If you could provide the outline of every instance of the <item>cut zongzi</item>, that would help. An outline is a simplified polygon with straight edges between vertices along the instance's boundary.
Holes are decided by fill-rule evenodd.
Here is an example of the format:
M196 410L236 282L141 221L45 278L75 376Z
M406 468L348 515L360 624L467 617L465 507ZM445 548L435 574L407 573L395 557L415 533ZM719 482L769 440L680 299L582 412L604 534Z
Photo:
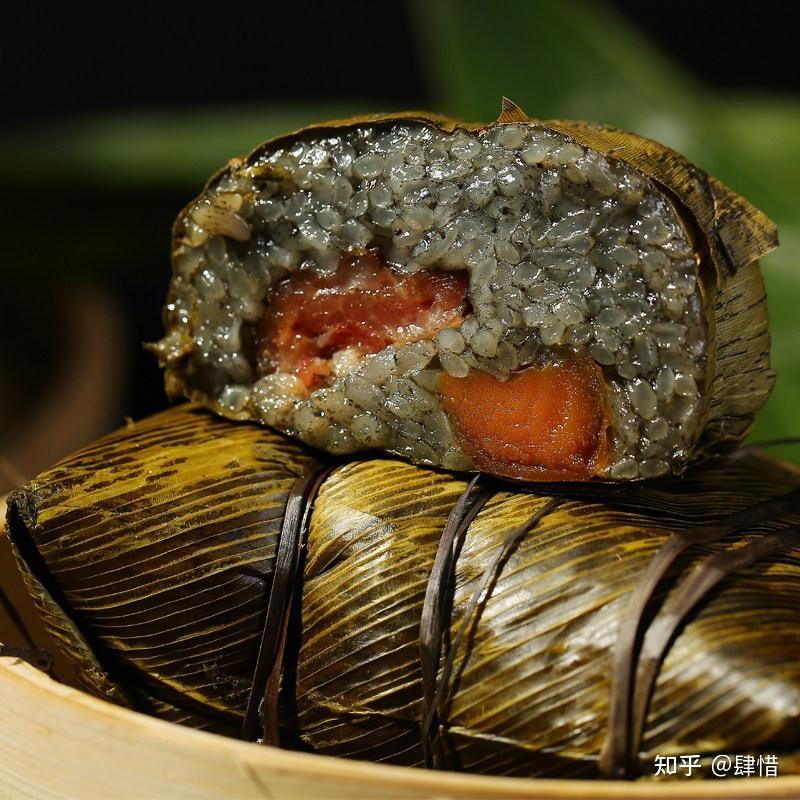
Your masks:
M498 122L481 128L423 114L363 118L313 127L269 142L223 169L179 216L174 230L172 283L165 312L166 336L153 347L165 369L168 392L197 400L228 418L258 420L335 455L379 448L422 464L501 475L528 481L647 478L682 470L690 459L743 436L772 388L763 289L757 260L777 243L773 226L760 212L674 152L649 140L597 124L533 121L508 102Z

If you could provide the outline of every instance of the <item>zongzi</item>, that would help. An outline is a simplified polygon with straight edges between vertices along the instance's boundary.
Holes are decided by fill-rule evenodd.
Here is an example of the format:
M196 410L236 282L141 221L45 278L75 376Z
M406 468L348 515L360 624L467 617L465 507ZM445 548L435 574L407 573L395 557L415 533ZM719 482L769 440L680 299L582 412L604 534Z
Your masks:
M498 774L583 777L649 774L655 755L769 752L781 756L781 772L789 771L800 747L800 554L797 550L800 488L797 471L756 454L708 461L683 477L632 483L521 487L479 475L471 481L384 457L332 461L259 426L230 423L196 407L180 407L124 428L59 463L10 498L8 530L32 593L54 635L75 661L91 691L180 723L334 755Z
M772 387L764 293L757 260L777 243L773 226L760 212L677 154L647 139L593 124L533 121L507 102L502 117L490 126L472 126L425 114L373 117L317 126L270 141L221 170L179 216L174 229L172 281L165 313L166 336L152 347L164 367L169 394L196 400L228 418L258 420L335 455L377 448L422 464L489 473L529 481L647 478L682 470L690 459L743 437Z

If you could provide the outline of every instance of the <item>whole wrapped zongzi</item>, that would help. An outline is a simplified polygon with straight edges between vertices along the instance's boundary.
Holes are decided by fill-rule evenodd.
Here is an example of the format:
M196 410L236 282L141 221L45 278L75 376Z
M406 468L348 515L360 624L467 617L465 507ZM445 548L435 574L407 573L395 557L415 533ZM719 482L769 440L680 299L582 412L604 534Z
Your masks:
M341 756L514 775L585 776L649 773L654 755L774 752L788 772L800 747L800 555L796 549L800 482L796 471L757 455L708 461L683 477L644 483L537 487L535 492L482 476L472 481L384 457L332 461L265 429L228 422L195 407L181 407L128 426L68 458L10 497L8 531L33 594L54 634L81 667L87 688L157 715L198 727Z
M266 143L245 158L233 160L178 217L174 232L172 281L165 313L166 336L153 347L166 371L166 387L233 419L256 419L333 454L381 448L417 463L484 472L530 481L645 478L680 471L691 458L744 435L772 387L763 289L757 260L777 243L773 226L758 210L668 148L616 129L586 123L534 121L507 102L498 122L481 128L423 114L364 118L314 127Z

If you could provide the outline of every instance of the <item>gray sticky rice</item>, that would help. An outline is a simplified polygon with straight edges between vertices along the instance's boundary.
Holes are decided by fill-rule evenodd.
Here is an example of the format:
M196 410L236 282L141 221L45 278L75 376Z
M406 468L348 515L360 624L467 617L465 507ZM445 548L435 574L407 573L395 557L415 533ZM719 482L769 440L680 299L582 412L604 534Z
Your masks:
M446 133L420 121L360 125L302 137L229 170L190 211L185 240L177 252L166 319L168 335L155 347L171 381L179 379L229 417L255 418L334 454L379 447L422 463L467 470L473 464L457 443L436 391L440 370L461 378L476 368L504 380L518 370L574 354L591 356L607 377L612 420L611 459L603 477L621 479L657 476L685 461L699 431L706 360L706 328L698 282L698 261L683 225L665 195L633 168L606 158L560 134L530 125L498 124L482 131ZM333 358L333 384L309 393L296 376L281 372L260 376L246 346L247 330L262 318L270 288L299 268L332 274L344 253L365 251L377 247L383 260L401 274L421 269L468 270L470 312L459 328L442 329L435 340L388 348L372 357L345 351Z

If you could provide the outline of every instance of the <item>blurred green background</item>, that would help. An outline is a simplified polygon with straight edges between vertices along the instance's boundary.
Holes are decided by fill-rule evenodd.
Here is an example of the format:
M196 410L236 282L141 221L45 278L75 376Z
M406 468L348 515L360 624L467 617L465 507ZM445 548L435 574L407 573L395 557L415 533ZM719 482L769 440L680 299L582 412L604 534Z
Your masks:
M149 103L139 95L132 109L117 101L113 109L21 116L0 135L0 224L2 293L0 308L0 492L81 443L121 422L123 415L141 416L166 405L157 369L139 343L159 336L158 311L168 279L169 227L179 209L226 160L281 132L333 117L419 105L473 121L490 121L498 115L501 95L509 96L534 117L593 119L636 131L676 148L756 204L778 224L782 246L763 262L769 297L777 388L760 416L752 439L761 440L800 434L795 413L800 404L800 275L794 266L800 257L800 204L795 193L800 182L800 95L735 86L710 87L664 45L683 25L679 8L665 5L661 36L648 35L623 5L581 0L541 0L489 3L478 0L419 0L382 9L381 25L395 12L398 23L390 46L381 48L386 29L377 29L372 41L352 41L348 15L376 13L374 5L334 3L341 24L328 32L331 50L312 54L284 39L291 32L269 25L259 35L263 47L264 85L285 89L240 99L231 63L237 60L237 34L249 23L242 12L209 47L198 41L195 65L197 81L209 80L219 72L231 85L231 99L223 104ZM132 90L138 66L159 70L159 47L168 47L162 36L157 47L142 41L123 57L142 60L119 80L119 97ZM317 76L299 93L286 81L294 62L275 64L279 43L298 59L316 58ZM732 42L727 56L741 71L758 53L745 34L741 42ZM324 70L342 69L342 47L347 51L346 70L334 95ZM800 450L788 446L774 452L800 462ZM316 25L313 3L300 10ZM68 61L53 60L52 70L69 69ZM98 360L95 370L86 370L87 353ZM365 73L372 79L367 98L362 90ZM736 13L733 7L718 3L719 14ZM725 35L711 27L706 36Z

